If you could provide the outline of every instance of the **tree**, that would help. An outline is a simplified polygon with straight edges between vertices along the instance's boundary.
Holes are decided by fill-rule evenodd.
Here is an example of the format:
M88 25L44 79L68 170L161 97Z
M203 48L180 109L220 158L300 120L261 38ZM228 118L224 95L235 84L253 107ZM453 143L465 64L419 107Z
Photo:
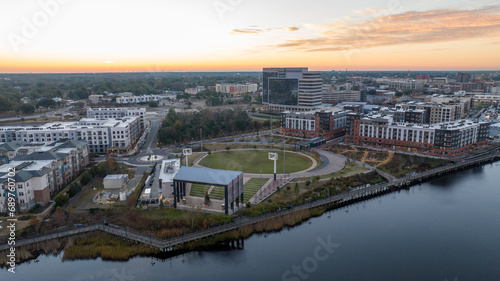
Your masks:
M114 171L116 170L118 166L117 161L113 158L109 158L106 162L106 164L108 167L110 171Z
M297 195L300 191L300 189L298 183L295 183L294 191Z
M366 93L369 95L376 95L376 90L375 89L371 89Z
M156 101L151 101L148 103L149 107L158 107L158 102Z
M37 108L43 107L46 108L54 107L58 104L52 99L42 99L36 104Z
M249 94L245 94L243 97L243 102L247 104L250 104L252 102L252 98Z
M207 190L204 198L204 202L206 205L210 205L211 203L210 197L208 193L208 192Z
M23 114L27 114L34 113L35 109L36 108L32 105L30 104L23 104L19 106L19 108Z
M399 91L398 90L395 94L396 97L401 97L403 94L403 92Z

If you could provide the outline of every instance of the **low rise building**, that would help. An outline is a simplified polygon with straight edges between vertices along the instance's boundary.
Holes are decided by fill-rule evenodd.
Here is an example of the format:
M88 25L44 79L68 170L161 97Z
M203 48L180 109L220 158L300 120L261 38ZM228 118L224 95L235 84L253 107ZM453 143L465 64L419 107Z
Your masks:
M142 108L136 107L138 108L87 108L86 111L87 118L93 118L101 120L114 119L120 119L124 117L132 116L136 116L140 118L142 127L141 130L147 127L146 108Z
M380 113L365 115L357 113L352 113L348 118L348 125L346 141L353 144L381 148L450 157L459 155L469 150L472 146L483 145L487 143L487 139L489 128L489 123L469 120L460 120L430 125L401 123L395 122L393 117Z
M235 95L247 94L252 93L256 93L258 90L258 85L254 83L250 84L216 84L216 91L221 93Z
M361 100L361 91L345 90L337 90L333 89L330 87L324 87L322 93L322 102L324 103L335 104L343 102L360 102Z
M474 103L485 104L500 104L500 95L496 95L480 94L476 94L474 97Z
M180 159L171 159L169 160L163 160L160 169L158 178L162 196L169 198L173 197L174 192L173 185L173 180L175 176L180 169L181 165L180 163Z
M126 174L113 174L111 175L107 175L103 180L103 184L105 189L120 189L124 187L127 184L128 180L128 175Z
M187 88L183 91L186 93L191 95L192 96L197 96L195 95L202 91L206 90L206 87L204 86L196 86L198 87L191 88Z
M161 97L157 95L140 95L136 96L120 96L116 98L116 103L121 104L134 104L147 103L151 101L158 101L162 98Z
M347 114L349 111L334 107L330 108L305 112L294 112L286 111L281 113L280 124L280 133L285 135L306 138L322 137L328 140L344 135L345 131Z

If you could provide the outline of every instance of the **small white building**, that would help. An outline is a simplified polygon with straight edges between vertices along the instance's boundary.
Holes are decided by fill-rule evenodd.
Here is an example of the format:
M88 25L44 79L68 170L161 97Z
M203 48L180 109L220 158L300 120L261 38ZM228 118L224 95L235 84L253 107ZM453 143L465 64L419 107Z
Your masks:
M173 193L173 179L179 170L181 165L180 164L180 159L172 159L170 160L163 160L160 167L159 180L159 184L163 197L170 197Z
M107 175L104 179L103 182L105 190L106 189L120 189L122 188L127 184L128 180L128 175L126 174L115 174L111 175Z

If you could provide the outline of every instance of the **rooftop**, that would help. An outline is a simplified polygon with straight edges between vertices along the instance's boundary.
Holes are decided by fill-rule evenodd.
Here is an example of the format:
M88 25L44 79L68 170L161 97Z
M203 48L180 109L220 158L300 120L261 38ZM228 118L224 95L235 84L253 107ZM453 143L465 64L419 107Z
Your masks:
M236 171L221 170L204 168L190 167L182 166L176 175L175 174L174 180L179 181L184 181L198 183L202 183L216 185L227 185L240 175L242 174L242 172Z

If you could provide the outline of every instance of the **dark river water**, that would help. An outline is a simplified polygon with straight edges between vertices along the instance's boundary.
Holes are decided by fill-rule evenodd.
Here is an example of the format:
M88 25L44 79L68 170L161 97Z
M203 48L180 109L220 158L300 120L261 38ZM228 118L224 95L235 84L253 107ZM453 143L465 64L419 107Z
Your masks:
M111 262L98 260L61 261L61 256L40 256L38 263L25 263L17 266L15 274L8 273L5 268L0 271L0 280L115 280L119 281L144 280L370 280L449 280L500 280L500 161L481 167L465 171L413 187L409 190L390 194L341 209L332 211L292 228L277 233L259 234L246 239L243 250L195 251L166 260L138 257L125 262Z

